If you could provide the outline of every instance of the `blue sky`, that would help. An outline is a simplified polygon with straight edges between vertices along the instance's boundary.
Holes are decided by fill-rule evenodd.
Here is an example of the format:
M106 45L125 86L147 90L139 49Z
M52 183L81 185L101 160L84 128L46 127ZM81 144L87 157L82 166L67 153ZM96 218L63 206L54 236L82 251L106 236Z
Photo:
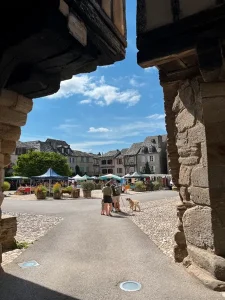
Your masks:
M136 28L135 23L136 13L135 0L127 1L127 17L128 45L126 59L111 66L105 67L100 67L93 73L75 76L70 80L62 82L59 92L50 97L34 99L34 106L32 111L28 117L27 123L22 129L21 141L38 140L44 140L48 138L62 139L68 142L74 150L81 150L96 153L117 149L128 148L132 143L143 141L146 136L151 135L165 134L165 129L163 99L162 89L159 83L157 68L143 69L137 65L136 60L137 51L136 46Z

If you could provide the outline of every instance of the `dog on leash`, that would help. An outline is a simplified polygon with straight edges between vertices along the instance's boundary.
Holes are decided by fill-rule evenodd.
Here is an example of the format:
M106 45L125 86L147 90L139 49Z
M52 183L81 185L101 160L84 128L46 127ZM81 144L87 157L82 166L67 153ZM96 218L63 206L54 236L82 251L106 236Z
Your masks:
M131 198L126 198L126 201L128 201L130 206L130 210L131 209L134 211L138 210L137 209L138 207L139 212L141 210L140 207L140 202L136 200L132 200Z

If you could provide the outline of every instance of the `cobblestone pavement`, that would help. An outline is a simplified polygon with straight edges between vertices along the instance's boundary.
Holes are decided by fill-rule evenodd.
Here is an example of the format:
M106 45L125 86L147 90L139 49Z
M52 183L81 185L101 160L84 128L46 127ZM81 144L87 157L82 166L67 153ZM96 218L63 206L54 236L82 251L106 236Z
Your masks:
M129 217L163 252L165 254L171 258L173 258L174 234L176 227L177 220L176 213L176 205L179 201L179 197L175 197L173 198L160 200L155 200L144 203L141 206L141 212L135 212L133 213L126 208L122 208L130 215Z
M42 215L33 215L25 213L15 213L7 211L7 212L3 211L3 214L11 215L17 217L17 230L16 241L22 243L20 242L25 242L29 244L31 244L47 233L51 228L55 226L61 221L62 221L62 218ZM2 264L3 266L11 262L25 250L23 249L17 249L3 253L3 262Z

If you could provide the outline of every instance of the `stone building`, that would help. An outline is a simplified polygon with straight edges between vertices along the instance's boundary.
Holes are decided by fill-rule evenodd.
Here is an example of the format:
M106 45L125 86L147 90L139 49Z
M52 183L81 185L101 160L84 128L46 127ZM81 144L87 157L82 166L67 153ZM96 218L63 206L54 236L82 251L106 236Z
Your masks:
M105 174L111 174L111 173L115 174L119 176L124 176L125 174L124 160L124 156L127 150L127 149L118 150L117 148L117 150L113 150L106 153L99 157L100 161L100 174L104 175Z
M90 176L92 176L95 174L94 169L94 156L88 153L76 150L73 150L73 155L69 157L69 162L70 166L74 173L75 171L76 173L76 166L79 166L80 171L82 174L86 174Z
M160 135L158 136L147 136L144 142L138 143L134 143L126 152L124 158L124 162L125 170L126 174L136 172L143 172L147 161L150 167L151 173L158 174L167 174L167 164L166 141L166 135L162 136Z
M225 19L225 1L184 1L162 1L162 5L158 5L157 1L138 0L137 33L138 64L144 68L155 66L159 69L159 79L163 88L166 117L166 125L168 136L168 151L169 165L172 175L173 181L179 189L180 197L180 203L177 207L178 222L175 237L176 245L174 249L175 260L184 263L189 269L194 274L208 286L216 290L225 291L225 160L225 86L224 47L225 33L224 29Z

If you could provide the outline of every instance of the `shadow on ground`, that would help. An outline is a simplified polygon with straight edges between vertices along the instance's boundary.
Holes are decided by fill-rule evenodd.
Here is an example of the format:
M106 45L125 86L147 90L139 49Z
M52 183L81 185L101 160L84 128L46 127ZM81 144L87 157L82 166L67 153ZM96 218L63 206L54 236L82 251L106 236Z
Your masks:
M80 299L71 297L67 295L48 289L44 287L28 281L11 275L3 272L0 275L0 299L3 300L59 300L82 300Z

